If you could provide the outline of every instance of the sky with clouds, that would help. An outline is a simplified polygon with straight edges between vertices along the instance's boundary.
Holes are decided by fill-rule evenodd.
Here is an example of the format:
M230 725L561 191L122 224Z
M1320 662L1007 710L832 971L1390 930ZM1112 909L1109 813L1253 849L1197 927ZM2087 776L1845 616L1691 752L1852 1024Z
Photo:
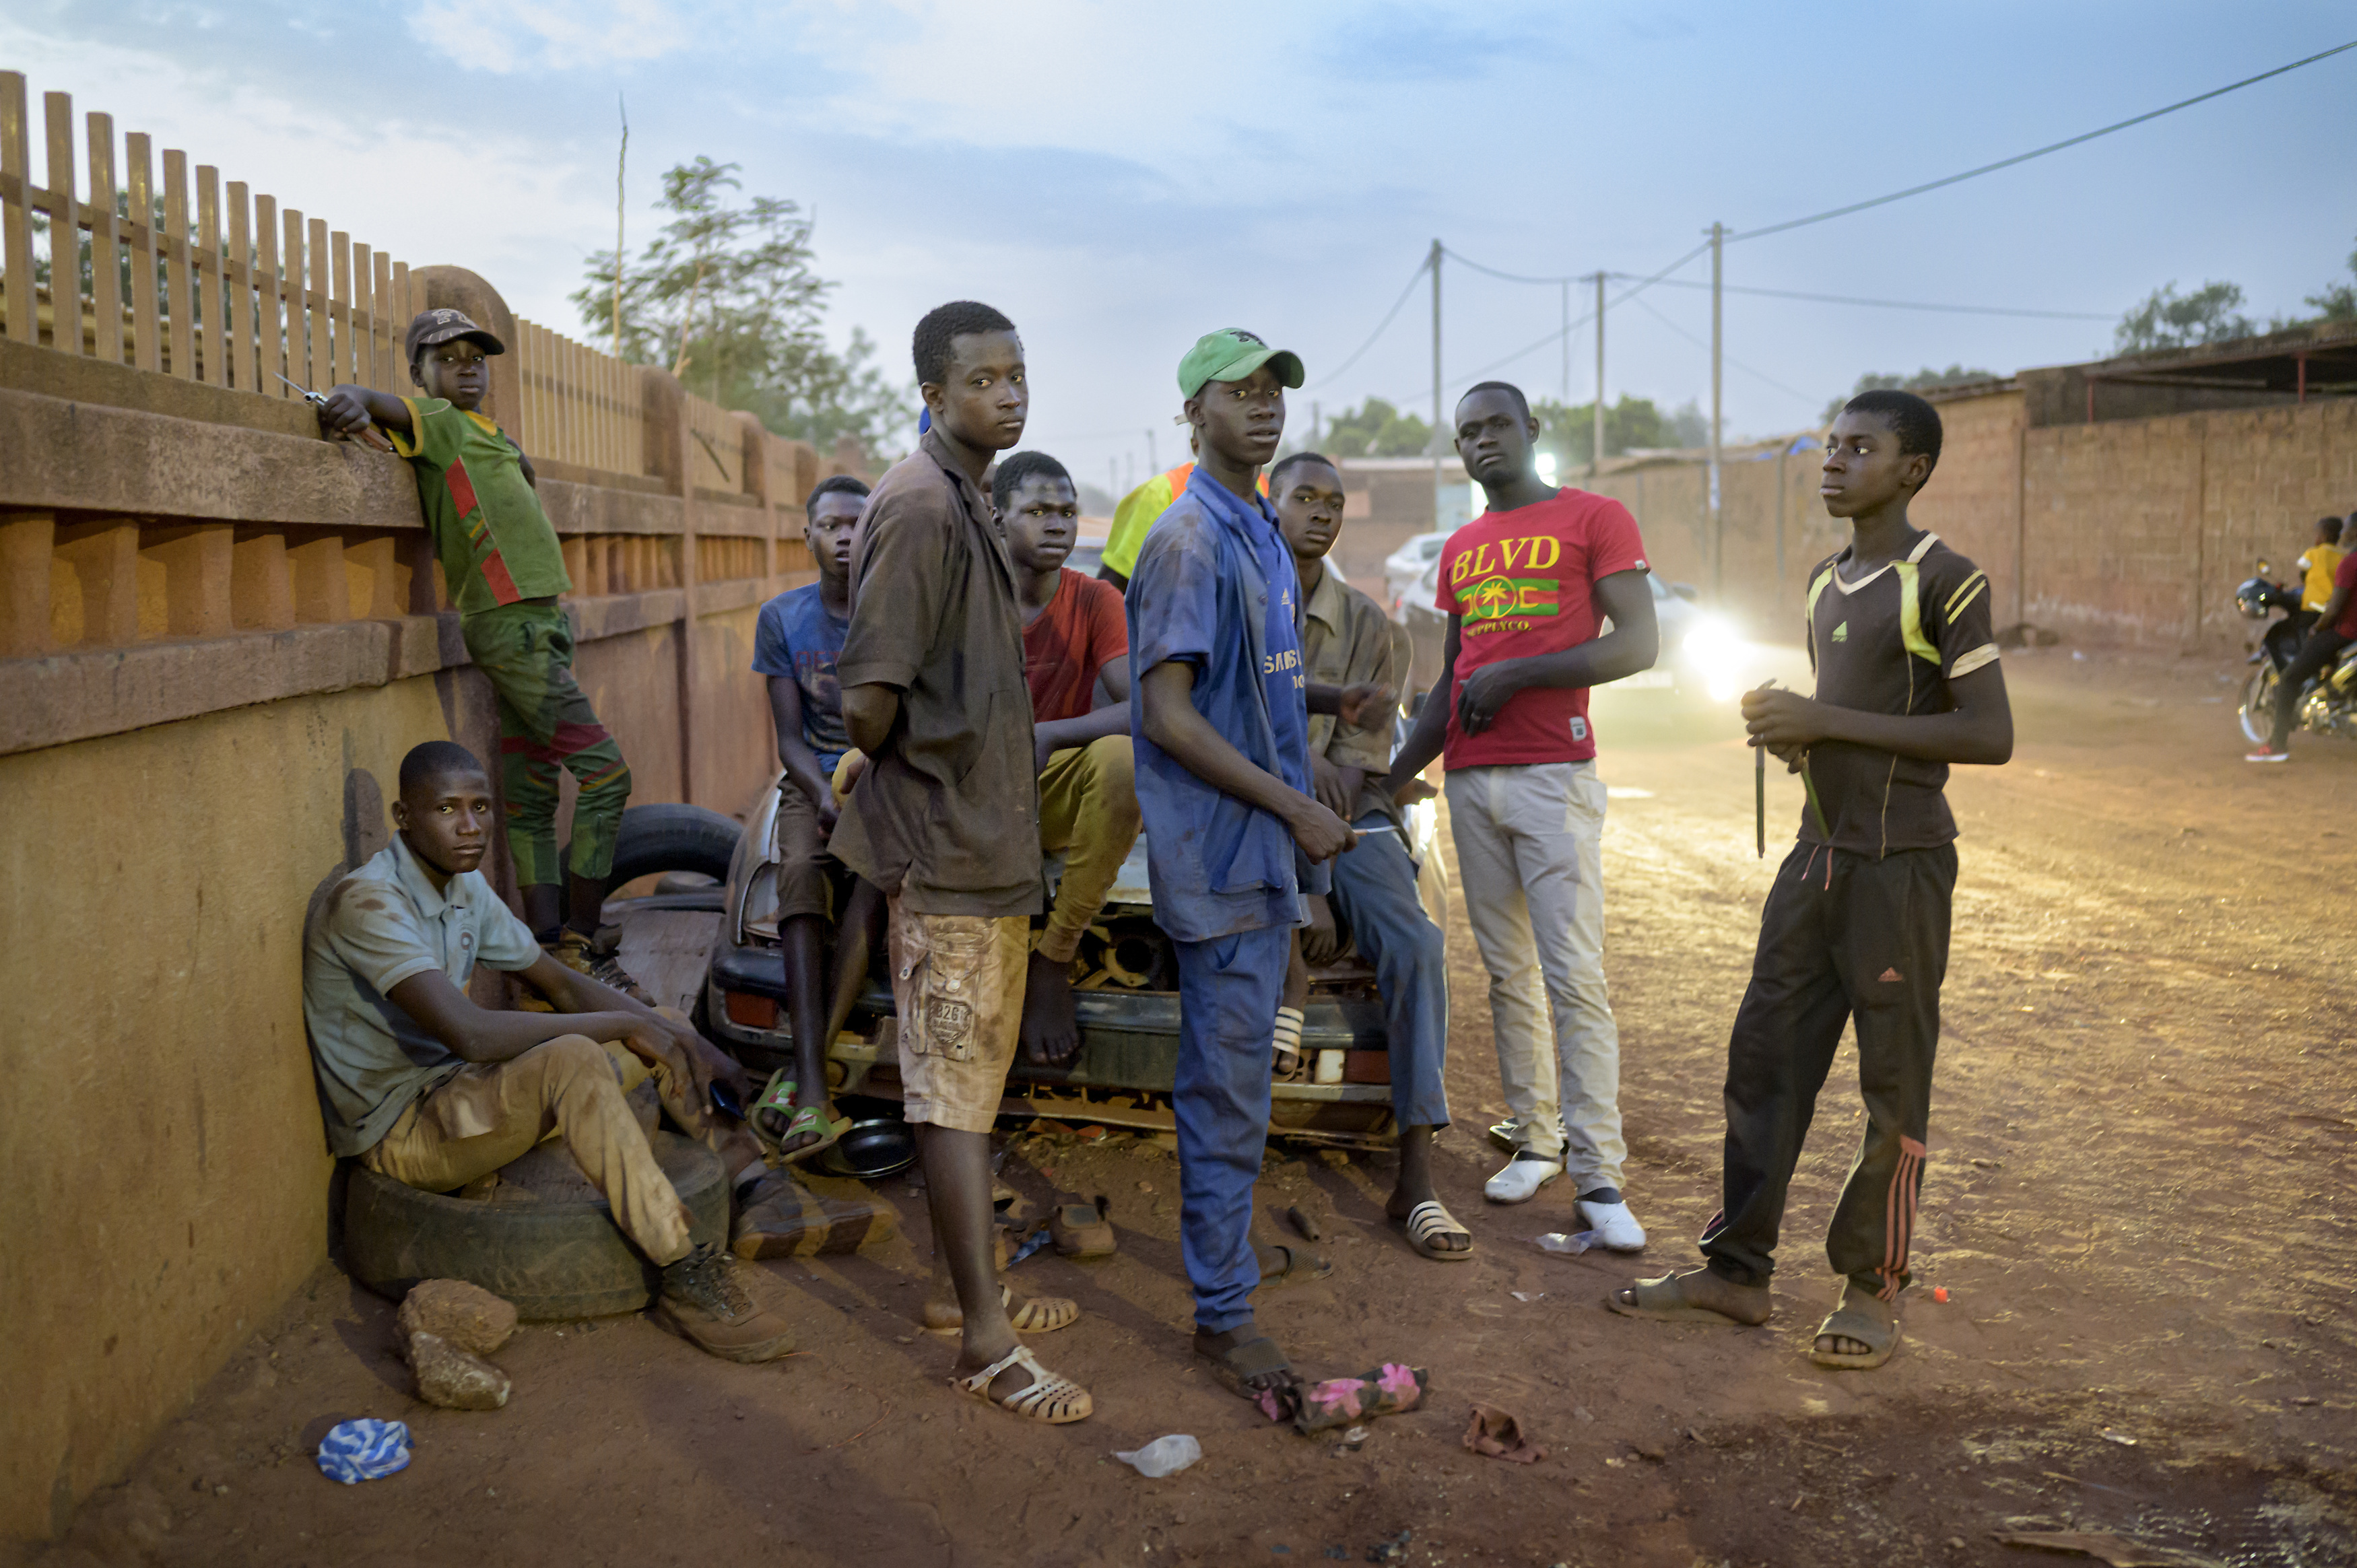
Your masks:
M790 5L671 0L421 0L390 10L206 0L15 0L0 16L0 65L54 90L414 263L458 263L489 276L521 315L586 337L566 298L589 252L612 244L618 97L629 104L630 225L643 238L660 169L700 154L742 164L747 188L811 209L837 339L860 325L899 360L916 317L944 298L985 298L1020 324L1036 388L1031 438L1099 485L1177 458L1175 362L1199 332L1234 324L1297 349L1310 370L1294 420L1375 395L1429 409L1432 325L1426 286L1347 369L1437 237L1460 255L1513 274L1653 273L1693 247L1714 219L1740 232L1948 174L2124 118L2357 38L2346 4L2009 3L1842 7L1642 3L1437 5L1212 0L1159 7L1061 0L809 0ZM1726 308L1728 435L1800 429L1861 372L1964 362L2004 371L2103 353L2113 317L2161 283L2237 282L2258 317L2288 313L2346 268L2357 224L2357 53L2350 53L2096 143L1872 212L1727 247L1728 285L1899 300L2091 313L2104 319L1999 318L1729 295ZM1453 391L1486 370L1560 396L1565 365L1556 332L1561 291L1485 277L1445 263L1442 375ZM1708 294L1664 285L1609 315L1607 393L1707 402ZM1568 393L1591 394L1594 337L1574 334Z

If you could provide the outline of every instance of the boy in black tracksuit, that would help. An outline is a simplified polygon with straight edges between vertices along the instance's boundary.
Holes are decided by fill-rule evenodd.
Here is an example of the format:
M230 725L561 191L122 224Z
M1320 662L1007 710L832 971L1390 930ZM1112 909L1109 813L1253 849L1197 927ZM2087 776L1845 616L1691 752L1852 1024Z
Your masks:
M1950 763L2004 763L2013 745L2009 709L1991 628L1987 578L1968 560L1907 521L1906 504L1930 477L1942 440L1937 411L1909 392L1875 391L1850 401L1829 435L1821 491L1830 514L1853 521L1852 544L1811 571L1806 615L1815 698L1762 687L1743 703L1749 736L1803 775L1808 794L1799 838L1768 897L1753 972L1729 1040L1722 1208L1700 1239L1707 1267L1642 1282L1611 1294L1606 1305L1626 1315L1674 1320L1764 1322L1770 1313L1768 1282L1790 1179L1846 1022L1855 1016L1867 1127L1831 1224L1827 1257L1846 1283L1842 1302L1819 1329L1811 1359L1827 1367L1879 1367L1898 1343L1897 1298L1904 1286L1924 1163L1931 1086L1956 867L1954 822L1942 793Z

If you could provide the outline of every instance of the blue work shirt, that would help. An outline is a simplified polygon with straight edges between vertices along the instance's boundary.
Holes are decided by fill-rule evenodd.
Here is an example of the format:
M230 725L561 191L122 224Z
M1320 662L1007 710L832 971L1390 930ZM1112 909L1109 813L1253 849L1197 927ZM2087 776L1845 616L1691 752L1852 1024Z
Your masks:
M1134 673L1131 702L1137 793L1144 822L1156 922L1175 940L1199 941L1246 930L1302 925L1306 918L1301 893L1327 891L1327 867L1300 865L1291 833L1278 818L1220 790L1156 746L1145 733L1144 677L1156 666L1175 658L1194 667L1193 705L1247 760L1307 794L1310 783L1305 666L1298 643L1299 586L1294 564L1266 499L1238 498L1198 466L1186 489L1149 529L1125 595Z

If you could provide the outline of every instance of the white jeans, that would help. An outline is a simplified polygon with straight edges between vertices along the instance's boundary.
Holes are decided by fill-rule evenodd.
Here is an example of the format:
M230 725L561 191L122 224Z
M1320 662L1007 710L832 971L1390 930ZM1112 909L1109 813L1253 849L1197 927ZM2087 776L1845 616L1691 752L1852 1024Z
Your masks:
M1602 970L1603 918L1600 850L1607 789L1589 762L1460 768L1447 773L1446 793L1466 908L1489 978L1493 1026L1504 1093L1516 1122L1519 1148L1564 1161L1578 1192L1621 1186L1626 1150L1619 1105L1619 1042ZM1547 1047L1549 1005L1554 1049Z

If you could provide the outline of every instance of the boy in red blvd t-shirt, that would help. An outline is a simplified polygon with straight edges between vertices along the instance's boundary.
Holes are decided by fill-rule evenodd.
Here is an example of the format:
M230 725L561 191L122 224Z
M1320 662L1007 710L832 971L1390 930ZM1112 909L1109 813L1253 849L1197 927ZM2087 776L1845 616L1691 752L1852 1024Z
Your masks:
M1444 750L1449 814L1469 920L1486 967L1503 1088L1515 1122L1516 1155L1484 1186L1492 1202L1523 1203L1571 1166L1582 1224L1614 1250L1641 1249L1645 1234L1620 1194L1625 1147L1618 1102L1619 1043L1603 978L1599 840L1606 803L1587 711L1589 687L1650 668L1659 647L1643 545L1631 515L1615 499L1541 482L1531 450L1539 427L1519 389L1489 381L1470 389L1457 406L1456 444L1468 473L1483 486L1491 506L1444 545L1437 607L1448 617L1443 671L1387 781L1396 791Z

